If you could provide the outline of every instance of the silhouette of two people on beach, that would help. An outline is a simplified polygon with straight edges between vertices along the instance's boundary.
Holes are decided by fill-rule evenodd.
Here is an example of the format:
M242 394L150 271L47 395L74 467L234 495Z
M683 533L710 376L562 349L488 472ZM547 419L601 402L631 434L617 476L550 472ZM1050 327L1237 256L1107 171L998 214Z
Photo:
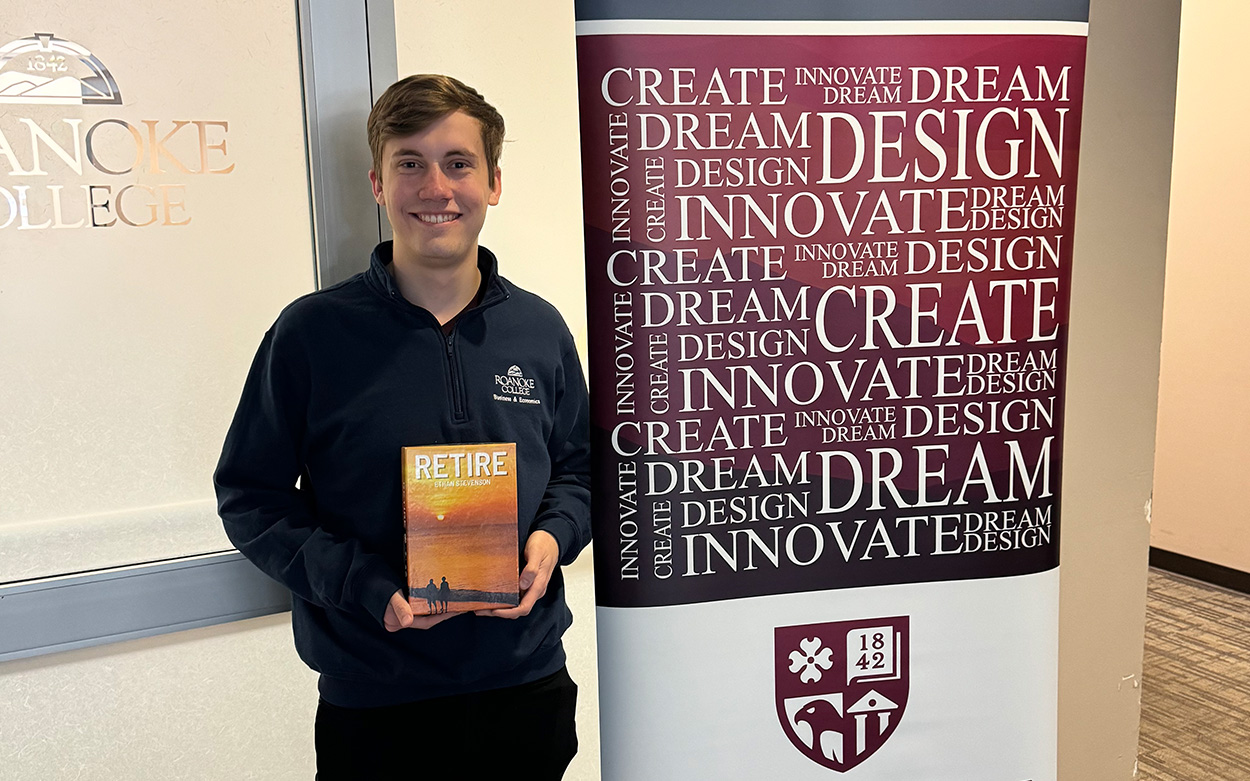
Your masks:
M436 585L432 577L422 590L428 603L429 614L442 613L447 612L451 588L445 576L441 578L441 584Z

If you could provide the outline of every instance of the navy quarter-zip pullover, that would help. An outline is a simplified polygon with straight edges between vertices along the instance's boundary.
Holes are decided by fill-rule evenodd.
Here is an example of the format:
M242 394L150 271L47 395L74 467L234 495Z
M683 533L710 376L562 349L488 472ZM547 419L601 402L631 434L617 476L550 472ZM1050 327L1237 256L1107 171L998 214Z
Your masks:
M565 661L560 638L571 622L559 567L530 615L514 620L462 614L426 630L386 631L381 622L392 593L405 587L400 453L403 446L448 443L516 442L520 548L534 529L547 530L559 544L561 564L570 564L589 541L589 461L587 392L574 342L561 316L550 304L499 277L494 255L480 247L478 264L484 279L480 303L461 314L447 335L431 313L406 301L387 272L392 250L389 241L376 247L368 270L338 285L304 296L287 307L266 334L254 360L214 477L220 512L229 538L245 556L293 592L293 622L297 652L321 676L320 692L329 703L346 707L379 706L527 683L557 671ZM534 381L526 403L503 390L510 376Z

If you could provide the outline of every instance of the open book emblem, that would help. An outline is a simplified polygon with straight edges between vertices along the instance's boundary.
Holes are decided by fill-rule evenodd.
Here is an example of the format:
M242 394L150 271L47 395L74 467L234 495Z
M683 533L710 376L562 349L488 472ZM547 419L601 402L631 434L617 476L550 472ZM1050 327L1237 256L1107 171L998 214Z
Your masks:
M909 683L908 617L902 616L775 628L775 700L781 727L796 749L816 763L842 773L856 767L882 747L899 725L907 702Z

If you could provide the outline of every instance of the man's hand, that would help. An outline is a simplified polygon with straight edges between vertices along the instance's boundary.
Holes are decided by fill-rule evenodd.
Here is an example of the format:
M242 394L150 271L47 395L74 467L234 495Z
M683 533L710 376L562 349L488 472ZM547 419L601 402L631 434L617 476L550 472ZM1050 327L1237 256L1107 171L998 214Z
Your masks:
M559 546L556 540L550 533L540 530L532 532L526 542L524 552L526 564L520 575L519 584L522 595L518 607L510 608L476 611L478 615L513 619L528 615L536 603L545 593L553 572L559 561Z
M420 629L427 629L459 613L450 612L424 616L413 616L409 602L398 589L392 596L386 610L384 617L384 625L387 631L394 632L407 628Z

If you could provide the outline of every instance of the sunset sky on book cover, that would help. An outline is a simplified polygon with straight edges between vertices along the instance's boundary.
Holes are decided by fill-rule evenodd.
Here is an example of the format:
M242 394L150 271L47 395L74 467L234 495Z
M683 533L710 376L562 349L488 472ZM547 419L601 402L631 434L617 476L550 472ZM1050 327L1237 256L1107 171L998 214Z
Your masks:
M451 612L517 605L518 599L518 571L516 466L515 443L485 443L404 447L403 452L404 505L410 602L417 616L430 613L424 590L431 579L437 588L445 577L451 590L448 608Z

